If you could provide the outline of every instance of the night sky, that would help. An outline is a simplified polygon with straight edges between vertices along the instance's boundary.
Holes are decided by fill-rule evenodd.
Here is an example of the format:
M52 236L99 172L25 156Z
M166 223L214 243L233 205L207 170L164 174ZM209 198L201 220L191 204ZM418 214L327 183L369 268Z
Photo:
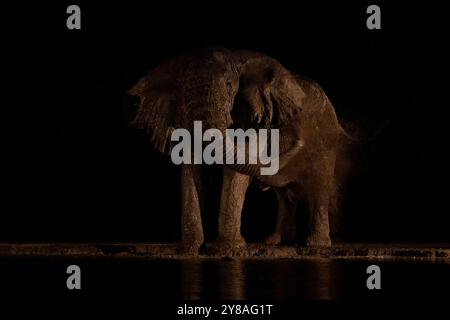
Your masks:
M366 6L373 3L317 4L264 4L257 2L246 5L229 2L192 5L143 5L141 0L117 5L106 2L94 5L85 1L78 2L82 13L82 27L80 31L66 29L66 8L69 3L37 4L9 10L4 47L7 81L3 103L4 155L4 208L0 216L0 241L177 241L180 230L180 195L179 168L153 148L144 133L127 127L124 92L160 62L190 49L210 45L259 51L277 59L288 69L316 80L329 96L343 124L348 130L369 136L384 123L384 128L373 142L351 150L354 169L343 189L339 238L346 241L395 242L450 242L446 169L445 111L449 103L440 97L445 82L444 47L446 41L438 7L411 7L411 3L395 6L378 2L382 12L382 30L366 29ZM243 217L243 232L248 240L258 241L273 229L276 205L272 191L263 194L253 186L248 192ZM210 175L211 186L207 201L212 205L204 217L209 240L215 236L220 182L214 175Z

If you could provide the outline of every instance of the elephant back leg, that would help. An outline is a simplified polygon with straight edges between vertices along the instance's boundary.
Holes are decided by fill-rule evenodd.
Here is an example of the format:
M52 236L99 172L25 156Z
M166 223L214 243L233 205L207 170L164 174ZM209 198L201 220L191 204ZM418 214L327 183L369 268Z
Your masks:
M309 222L306 243L309 246L331 246L329 219L329 207L330 199L334 186L335 181L334 176L334 168L335 158L334 153L319 158L312 164L305 188L307 194L307 198L309 211Z
M277 218L276 224L274 232L265 239L265 244L291 244L295 242L296 234L296 212L297 202L289 198L288 194L289 190L286 188L274 188L278 203Z

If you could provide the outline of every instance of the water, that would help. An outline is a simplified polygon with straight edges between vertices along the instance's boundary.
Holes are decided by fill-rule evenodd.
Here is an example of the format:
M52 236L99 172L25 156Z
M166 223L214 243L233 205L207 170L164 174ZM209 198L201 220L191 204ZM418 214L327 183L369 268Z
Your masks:
M68 293L65 285L67 277L66 269L69 264L78 264L82 271L82 293L86 295L105 294L119 295L137 293L153 299L204 299L208 300L239 299L273 299L277 300L292 299L296 300L374 298L425 297L438 297L450 287L450 264L425 262L365 260L333 260L329 259L293 260L122 260L69 259L65 258L54 259L46 258L33 259L29 258L21 259L4 258L0 260L0 291L27 293L39 292ZM366 268L373 263L381 267L381 290L368 290L366 286Z

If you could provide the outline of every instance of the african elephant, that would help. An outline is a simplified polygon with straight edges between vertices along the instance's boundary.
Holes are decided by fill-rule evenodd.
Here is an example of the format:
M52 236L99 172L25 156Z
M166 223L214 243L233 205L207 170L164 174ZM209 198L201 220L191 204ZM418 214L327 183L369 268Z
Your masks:
M205 128L218 128L221 132L230 127L279 129L279 147L280 171L274 176L260 176L261 164L228 164L223 166L223 181L220 204L218 237L213 246L221 251L244 246L245 242L241 235L241 213L246 191L252 176L266 185L274 187L279 201L279 212L276 230L269 242L276 243L292 237L294 231L289 221L295 213L295 203L302 196L308 197L311 214L311 224L307 244L312 245L330 245L328 213L328 202L335 187L334 164L339 145L347 136L337 120L333 107L322 90L316 83L294 75L284 68L278 61L262 54L221 48L207 48L185 54L159 65L137 83L128 93L140 98L137 114L132 125L147 131L154 146L163 153L171 153L171 133L177 128L193 129L193 121L200 120ZM193 164L181 164L182 212L182 237L183 249L187 252L196 253L204 240L201 219L202 185L200 177L201 166Z

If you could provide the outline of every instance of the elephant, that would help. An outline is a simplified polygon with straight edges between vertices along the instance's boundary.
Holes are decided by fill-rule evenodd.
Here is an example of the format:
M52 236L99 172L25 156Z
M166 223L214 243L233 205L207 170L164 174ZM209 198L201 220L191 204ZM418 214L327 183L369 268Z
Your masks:
M242 50L232 50L220 47L214 47L194 50L160 64L141 79L127 93L139 98L138 109L131 126L147 131L154 147L164 154L170 154L172 147L171 136L176 127L193 131L193 121L202 121L205 128L216 128L223 132L230 127L279 129L279 172L271 176L260 175L262 164L226 164L222 166L223 178L220 204L218 236L212 247L221 252L245 248L245 241L241 235L241 213L247 188L253 178L265 187L273 187L278 198L278 216L275 232L266 241L273 244L291 241L295 234L294 220L297 201L303 197L309 201L310 221L307 244L311 246L331 246L328 207L337 185L334 172L336 157L342 144L347 143L351 138L340 125L333 107L321 87L315 82L304 77L298 76L284 68L278 61L263 54ZM200 178L203 165L181 164L182 230L182 251L196 255L204 240L201 217L203 186Z

